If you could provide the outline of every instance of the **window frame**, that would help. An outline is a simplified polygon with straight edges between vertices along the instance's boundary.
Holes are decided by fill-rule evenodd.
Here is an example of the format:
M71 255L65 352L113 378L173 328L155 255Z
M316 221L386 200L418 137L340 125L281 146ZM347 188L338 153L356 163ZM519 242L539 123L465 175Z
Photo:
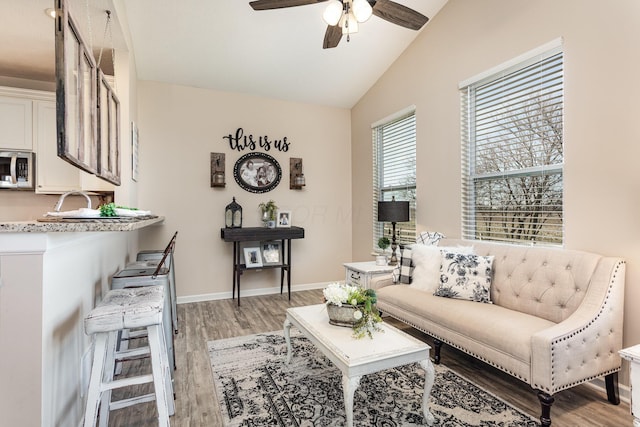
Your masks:
M396 231L399 235L398 244L404 244L415 243L416 224L416 175L415 170L417 155L417 126L416 107L412 105L380 120L371 125L372 132L373 166L373 214L372 247L374 252L379 252L378 241L380 237L387 236L391 241L391 223L377 221L377 207L378 201L391 201L391 194L396 196L396 201L410 201L410 221L406 223L396 223ZM384 162L382 146L384 140L381 131L387 126L393 125L408 118L413 119L413 136L412 140L413 150L413 159L407 159L413 163L413 183L385 185L383 181ZM404 197L398 197L398 193L405 193ZM389 198L383 198L386 193L390 194Z
M498 241L517 243L541 243L547 245L560 245L564 244L564 133L564 72L565 62L561 39L557 39L472 78L465 80L459 84L461 99L461 144L462 178L461 186L462 206L461 219L462 237L468 239ZM552 108L558 107L560 122L560 139L559 158L557 153L553 156L551 162L495 171L475 171L479 163L476 158L476 149L482 145L476 140L477 128L483 128L475 122L480 113L475 108L475 89L493 84L497 87L503 84L511 83L509 77L515 78L520 73L534 66L542 66L545 62L554 59L559 62L559 74L549 86L539 83L539 87L546 89L553 86L559 94L558 101ZM516 180L523 181L530 177L532 182L541 177L549 177L553 184L546 189L545 196L557 202L544 210L544 223L556 213L560 213L555 222L546 224L542 235L538 231L526 234L507 233L504 225L492 226L490 222L484 236L482 230L478 230L477 218L480 206L477 199L476 185L491 184L508 186ZM486 137L485 144L481 149L501 149L517 147L519 136L504 144L489 142L491 138ZM516 102L518 109L526 107L528 100L538 100L540 105L547 100L544 96L532 91L528 96L526 101ZM500 128L501 113L497 112L488 115L491 121L485 127L490 128ZM530 147L539 148L548 143L547 136L538 138L536 145L529 142ZM499 205L492 219L503 215L508 204ZM524 203L522 212L530 212L538 207L533 204ZM555 73L546 72L533 81L539 82ZM513 111L499 106L495 111ZM533 128L539 130L546 130L544 126ZM545 153L554 153L551 149ZM495 191L492 186L489 191ZM539 89L540 93L546 92ZM511 220L518 216L514 215Z

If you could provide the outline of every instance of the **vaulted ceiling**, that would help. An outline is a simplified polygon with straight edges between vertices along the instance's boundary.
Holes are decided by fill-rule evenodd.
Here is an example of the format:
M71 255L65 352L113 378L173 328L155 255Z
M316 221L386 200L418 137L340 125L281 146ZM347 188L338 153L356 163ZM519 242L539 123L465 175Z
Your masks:
M336 49L322 49L322 43L326 28L322 14L328 2L282 9L254 11L247 0L171 0L115 0L119 17L110 0L70 0L77 19L86 31L85 39L91 39L96 52L102 44L120 49L126 49L119 22L128 22L139 80L150 80L301 102L348 108L355 104L426 26L419 31L412 31L374 16L360 26L359 32L351 35L349 43L344 36ZM0 75L53 81L54 59L54 22L44 14L44 8L53 7L53 0L0 0L0 13L8 18L0 29ZM432 19L448 0L395 0L401 4L416 10ZM105 38L106 9L114 10L114 39Z

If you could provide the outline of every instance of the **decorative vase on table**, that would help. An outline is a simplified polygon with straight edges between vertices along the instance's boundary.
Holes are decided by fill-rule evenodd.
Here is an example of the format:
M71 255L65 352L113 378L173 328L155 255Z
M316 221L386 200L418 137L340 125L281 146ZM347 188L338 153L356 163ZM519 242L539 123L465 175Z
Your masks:
M377 323L383 321L375 305L377 301L375 291L371 289L365 289L357 286L353 286L342 283L331 283L323 291L330 324L334 325L351 327L353 330L353 338L361 338L366 335L373 339L373 332L381 330Z
M358 322L356 311L360 311L360 312L364 309L364 305L358 306L345 305L339 306L328 302L327 306L327 310L329 318L329 323L333 325L339 326L352 327ZM360 314L360 318L362 317Z

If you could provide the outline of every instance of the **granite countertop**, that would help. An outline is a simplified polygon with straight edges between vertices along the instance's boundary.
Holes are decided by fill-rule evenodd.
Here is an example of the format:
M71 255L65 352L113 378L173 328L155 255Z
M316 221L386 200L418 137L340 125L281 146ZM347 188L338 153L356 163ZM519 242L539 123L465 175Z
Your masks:
M138 218L133 217L114 219L103 218L87 219L78 219L74 220L50 219L39 221L28 221L0 222L0 233L38 233L61 232L89 232L112 231L132 231L164 221L164 217L160 216L150 216Z

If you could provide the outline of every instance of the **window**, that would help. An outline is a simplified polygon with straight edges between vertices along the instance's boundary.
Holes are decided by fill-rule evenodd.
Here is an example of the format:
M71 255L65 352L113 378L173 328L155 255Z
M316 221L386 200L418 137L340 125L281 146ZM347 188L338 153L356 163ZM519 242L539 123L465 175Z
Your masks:
M374 250L379 250L377 245L378 239L384 235L391 239L391 224L377 222L377 201L391 201L393 196L398 201L410 201L410 222L396 223L396 230L398 234L397 244L415 243L415 204L416 182L416 139L415 108L411 107L372 125L373 134L372 138L373 142L373 246Z
M532 55L526 60L468 84L461 84L462 108L462 232L464 238L501 241L562 244L563 240L563 55L559 45L550 50L548 46L543 54Z

